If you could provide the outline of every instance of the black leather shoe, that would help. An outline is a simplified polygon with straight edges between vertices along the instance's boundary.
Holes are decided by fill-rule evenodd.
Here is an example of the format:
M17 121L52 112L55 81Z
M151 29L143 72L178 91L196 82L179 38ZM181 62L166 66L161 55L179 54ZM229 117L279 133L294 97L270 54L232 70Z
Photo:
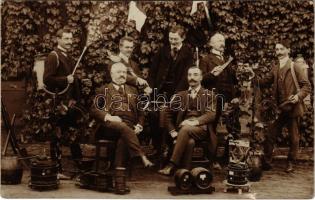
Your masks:
M293 163L290 161L288 161L286 170L284 170L288 173L290 173L294 171Z

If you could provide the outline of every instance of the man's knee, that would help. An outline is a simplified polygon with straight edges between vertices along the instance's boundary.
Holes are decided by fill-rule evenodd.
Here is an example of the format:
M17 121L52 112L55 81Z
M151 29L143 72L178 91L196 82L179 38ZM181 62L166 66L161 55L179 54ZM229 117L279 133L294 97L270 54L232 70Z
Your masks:
M194 127L190 126L183 126L179 131L179 135L182 134L187 134L191 132L192 131Z
M195 145L195 140L192 138L191 137L188 141L187 145L191 147L194 147Z

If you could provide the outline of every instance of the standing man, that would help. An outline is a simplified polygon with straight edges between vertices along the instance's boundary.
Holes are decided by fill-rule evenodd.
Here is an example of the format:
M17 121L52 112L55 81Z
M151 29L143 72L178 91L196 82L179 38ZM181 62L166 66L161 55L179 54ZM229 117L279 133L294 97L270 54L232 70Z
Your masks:
M264 79L258 80L259 84L262 86L273 84L273 95L281 111L279 116L268 129L266 139L264 145L264 160L263 169L267 170L271 169L272 154L277 135L281 134L283 126L287 126L289 131L290 147L288 155L286 172L293 172L294 168L293 164L297 157L299 146L299 122L304 112L304 106L303 99L311 92L311 87L300 63L295 63L289 58L290 48L290 42L284 39L283 41L277 42L275 48L276 55L278 58L278 64L274 66L269 74Z
M169 44L162 47L159 50L152 60L151 67L150 66L149 85L154 89L154 94L163 95L169 101L172 95L179 91L184 90L188 87L187 78L187 71L189 67L193 65L193 53L191 49L186 45L182 42L185 40L185 29L181 26L175 26L170 29L169 34ZM153 144L155 148L159 151L161 150L161 143L163 139L161 133L164 131L160 129L164 126L163 118L163 112L151 112L150 115L150 124L152 132L153 140ZM169 139L169 136L165 136ZM162 152L157 152L160 154Z
M139 89L143 89L145 93L149 93L151 92L151 88L149 86L148 82L144 79L142 78L142 74L137 63L133 60L131 58L132 53L134 49L134 40L132 37L126 36L122 38L121 37L119 44L119 52L118 56L116 56L110 55L109 58L114 62L122 62L127 68L127 84L131 85L138 88Z
M224 36L219 33L215 33L210 39L211 52L206 56L200 60L200 67L204 74L202 84L205 88L211 90L215 88L217 94L223 95L223 98L217 98L216 119L213 126L215 132L219 121L222 114L222 109L224 108L224 104L230 102L236 96L235 87L237 84L237 80L235 71L228 65L224 70L220 67L226 62L224 58L225 40ZM225 145L225 152L223 158L224 162L228 162L228 139ZM221 168L219 164L215 161L214 166L216 168ZM237 120L239 124L239 120L237 119ZM214 161L216 160L214 156Z
M62 171L61 164L61 153L60 144L62 135L64 134L71 125L75 124L76 116L76 111L72 109L75 104L79 101L80 97L80 90L78 80L71 74L75 66L75 61L70 57L69 52L72 46L73 38L72 31L68 28L64 28L57 31L57 48L51 52L48 56L45 61L44 68L44 75L43 80L46 86L50 91L58 93L62 91L69 85L68 90L63 94L57 96L57 100L61 102L62 107L66 110L65 114L57 117L56 128L56 133L53 137L51 141L50 146L51 157L59 162L60 166L60 172ZM81 149L75 138L75 141L70 141L71 143L70 147L73 159L77 159L82 157ZM60 174L60 178L66 178L64 175Z
M143 112L137 107L138 99L137 101L138 94L137 89L126 84L127 76L127 67L122 63L116 63L112 65L110 74L111 76L112 82L102 87L97 91L94 103L92 107L92 113L97 120L101 122L101 133L100 137L113 137L118 140L116 147L115 162L115 167L124 167L124 161L126 157L126 152L132 157L140 157L145 167L150 167L153 165L147 158L141 148L137 135L143 130L144 119Z
M189 68L187 77L190 89L177 93L171 101L171 105L169 111L171 113L176 113L176 123L174 124L171 117L167 120L168 124L167 127L170 134L175 138L177 137L176 143L170 160L169 164L158 172L164 175L170 175L175 171L174 168L185 168L190 170L193 151L196 139L197 141L208 140L209 142L209 150L212 154L216 149L216 136L211 126L215 119L215 110L216 108L214 96L209 90L205 90L201 85L202 77L202 71L196 67Z

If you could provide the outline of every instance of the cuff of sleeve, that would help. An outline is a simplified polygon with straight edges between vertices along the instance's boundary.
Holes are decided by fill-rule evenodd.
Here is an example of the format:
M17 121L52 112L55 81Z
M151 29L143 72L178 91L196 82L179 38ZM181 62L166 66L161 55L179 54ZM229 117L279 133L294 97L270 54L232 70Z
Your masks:
M107 120L108 122L108 117L111 115L107 114L106 114L104 118L105 123Z

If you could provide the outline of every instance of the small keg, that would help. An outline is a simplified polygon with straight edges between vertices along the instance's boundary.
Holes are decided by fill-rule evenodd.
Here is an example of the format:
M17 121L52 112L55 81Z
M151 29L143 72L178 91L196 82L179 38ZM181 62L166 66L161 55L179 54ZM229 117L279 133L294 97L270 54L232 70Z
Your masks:
M46 190L57 189L59 185L59 181L57 177L59 165L55 161L49 160L39 160L31 163L31 178L29 183L29 187L36 190Z
M191 172L195 186L200 189L206 189L210 188L212 180L213 180L213 176L210 171L202 167L193 168Z
M20 165L17 156L3 156L1 159L1 184L12 184L12 185L16 184L20 184L23 174L23 170Z
M178 169L175 174L174 180L175 178L175 184L178 189L185 190L189 190L191 188L192 184L193 181L192 176L189 170L185 169Z
M126 187L126 168L121 167L117 167L115 170L115 193L118 194L125 194L129 192Z
M240 164L230 163L228 166L227 182L231 184L239 185L243 185L247 184L248 180L247 179L249 170L247 164Z

